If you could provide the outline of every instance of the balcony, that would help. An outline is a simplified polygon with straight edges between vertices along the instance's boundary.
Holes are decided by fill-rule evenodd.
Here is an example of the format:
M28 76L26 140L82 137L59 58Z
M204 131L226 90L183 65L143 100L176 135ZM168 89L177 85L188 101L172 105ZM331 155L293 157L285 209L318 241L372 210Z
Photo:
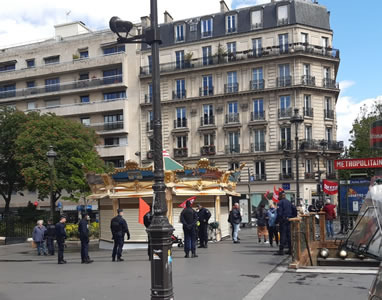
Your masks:
M258 112L251 112L251 120L252 122L259 121L264 121L265 119L265 113L264 111L260 111Z
M153 159L154 155L154 151L152 150L150 150L146 152L146 158L149 160Z
M293 43L286 45L265 47L263 48L255 48L242 51L237 51L235 54L235 59L231 61L228 57L228 54L220 55L216 55L208 57L203 57L192 59L189 64L184 63L184 70L195 68L201 68L208 67L212 65L223 64L234 64L241 61L261 59L263 57L278 57L282 54L289 55L294 55L298 53L305 53L308 55L324 56L333 59L339 59L339 50L331 48L324 48L321 46L310 45L305 43ZM160 73L179 71L179 69L176 62L172 62L168 63L160 64ZM151 70L150 66L142 66L140 69L140 75L147 76L151 74Z
M233 83L229 84L225 84L224 87L224 92L225 94L236 93L239 91L239 83Z
M206 156L215 155L216 153L216 147L213 145L208 145L201 147L201 156Z
M110 131L119 130L124 128L124 122L122 121L118 121L114 122L109 122L96 124L92 124L88 127L90 127L97 131Z
M294 179L294 174L292 173L280 173L279 175L279 179L282 180L290 180Z
M17 97L24 97L34 95L38 95L42 94L62 91L66 91L80 89L86 89L105 85L109 85L123 82L122 81L122 75L116 75L114 76L110 76L99 78L92 79L88 80L82 80L71 82L67 82L35 87L15 90L0 92L0 99L6 98Z
M174 121L174 129L183 128L187 128L187 119L185 118L179 118L175 120Z
M266 144L265 142L263 143L251 143L251 152L261 152L266 151Z
M174 148L174 157L177 158L187 157L188 155L188 149L186 148Z
M324 118L327 119L332 119L333 121L334 117L334 110L330 110L324 109Z
M339 89L339 84L334 80L330 78L324 78L323 81L323 87L328 88L335 89Z
M319 141L311 139L307 139L305 140L301 140L300 145L300 149L303 150L318 150L319 148Z
M343 141L337 141L329 140L331 141L327 141L327 149L333 151L342 151L344 147L344 145Z
M277 77L277 79L276 83L277 87L287 87L292 85L292 76L288 75L288 76Z
M212 87L205 87L203 88L199 88L199 96L201 97L206 96L210 96L214 95L214 88Z
M313 108L311 107L303 107L303 113L304 117L308 117L313 118Z
M252 175L251 176L251 181L265 181L267 176L265 175L267 174L254 174Z
M151 119L151 121L146 123L146 131L148 132L153 130L153 122Z
M153 98L152 95L145 94L144 101L145 99L145 103L152 103Z
M279 150L292 150L293 148L293 141L289 140L285 140L287 141L283 141L279 142Z
M200 126L204 126L215 125L215 119L213 115L209 116L205 116L201 117L201 121Z
M226 114L225 118L225 122L226 124L233 123L240 123L239 114L240 113L229 113L231 114Z
M179 90L177 91L173 91L172 95L172 99L174 100L179 99L185 99L186 97L186 90Z
M303 178L308 179L314 180L315 178L315 173L313 172L305 172L305 177Z
M286 118L291 118L293 113L293 109L291 108L282 108L278 110L278 117L279 119Z
M315 77L310 75L303 75L301 79L301 83L304 85L309 86L314 86L316 85L315 81Z
M236 154L240 153L240 145L226 145L225 148L225 153L228 154Z
M330 179L335 180L337 179L337 174L335 173L326 173L326 179Z
M250 90L260 90L264 89L265 85L264 83L265 83L264 79L260 79L262 80L251 80L250 83Z

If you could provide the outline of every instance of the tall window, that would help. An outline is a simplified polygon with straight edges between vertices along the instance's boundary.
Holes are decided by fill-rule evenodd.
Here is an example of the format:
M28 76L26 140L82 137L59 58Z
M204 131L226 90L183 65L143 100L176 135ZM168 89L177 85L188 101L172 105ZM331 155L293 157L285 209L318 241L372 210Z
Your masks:
M228 139L229 137L229 152L231 153L236 152L234 153L238 153L240 152L239 137L239 132L233 131L234 132L229 132Z
M153 92L152 83L149 83L148 86L148 98L149 102L152 102L153 94Z
M237 76L237 72L235 71L231 72L228 72L227 75L227 87L226 92L237 92L238 90Z
M284 95L286 96L280 96L280 112L279 116L282 117L291 117L291 109L290 96L288 95Z
M202 125L210 125L214 124L214 120L213 105L211 104L206 104L204 105L203 106L203 114Z
M301 41L304 46L307 46L309 42L308 39L308 33L301 33Z
M279 78L277 79L278 81L277 83L279 87L290 86L291 84L290 68L289 64L281 64L283 65L279 65Z
M253 56L256 57L260 57L262 54L262 39L260 38L255 38L257 39L252 39Z
M182 149L187 148L187 136L177 136L177 147L178 149Z
M251 25L252 29L257 29L262 27L262 10L256 10L251 12Z
M152 56L150 55L146 58L148 58L148 66L149 72L151 75L152 71Z
M185 80L186 79L180 79L176 80L176 98L178 99L182 99L186 97Z
M287 176L291 176L292 174L292 160L290 159L284 159L282 160L281 161L281 169L282 175Z
M122 82L122 69L120 68L115 68L117 69L112 69L103 71L103 83L106 84L111 84L118 83Z
M325 118L329 119L333 119L334 117L334 113L332 109L332 104L331 97L325 97L324 104L324 108L325 106L324 112Z
M328 38L326 37L322 37L322 46L324 50L327 50L325 49L329 47L329 45Z
M331 127L326 127L326 139L329 143L330 142L333 140L333 136L332 129Z
M175 25L175 41L177 42L181 42L185 41L185 24L177 24L179 25Z
M46 92L51 92L58 91L60 88L60 82L59 78L52 78L50 79L46 79L45 82L45 88Z
M326 162L327 168L327 172L328 174L332 174L336 173L334 171L334 161L332 160L327 160L327 164Z
M309 174L313 173L312 160L310 159L306 159L305 162L305 172Z
M313 110L311 106L311 95L304 95L304 116L313 117Z
M203 65L209 65L213 64L212 55L212 47L210 46L205 46L207 47L202 47L203 63Z
M312 126L305 126L305 139L310 141L311 139L312 141Z
M211 18L207 18L209 19L203 19L201 22L201 36L204 37L210 37L212 36L213 26L213 19Z
M255 90L258 89L263 89L264 87L263 73L263 69L261 66L260 68L256 68L252 69L252 74L251 89Z
M153 111L148 111L148 130L151 130L149 131L153 130Z
M232 33L236 32L236 28L237 16L235 15L229 15L227 16L226 17L226 32L228 33Z
M264 180L266 179L265 176L266 175L265 170L265 161L255 161L254 164L255 178L253 179L258 180Z
M279 25L283 25L288 24L288 5L281 5L277 7L277 13L278 23Z
M256 129L255 131L254 129L254 134L253 138L254 138L253 148L253 152L264 151L265 151L265 130L263 129Z
M228 112L227 116L226 123L230 123L239 122L238 106L238 102L234 101L236 102L229 102L228 105Z
M228 113L230 114L234 114L238 113L238 104L235 100L235 102L229 102L228 105Z
M176 123L175 128L178 128L187 127L187 121L186 112L186 108L184 107L180 107L176 108Z
M104 118L104 129L107 130L111 130L122 129L123 127L123 114L115 114L113 115L105 115Z
M236 56L236 42L229 42L228 44L227 42L227 47L228 59L229 61L234 60L235 60Z
M330 67L324 67L323 73L324 71L323 77L324 75L323 83L324 87L330 87L332 85L331 76L331 71Z
M310 76L310 64L303 64L303 75L306 76Z
M281 130L280 131L281 135L280 134L281 140L281 149L290 149L292 148L291 141L291 128L289 127L283 127L279 129Z
M184 68L184 52L182 49L181 51L177 51L175 52L176 56L176 67L177 69L181 69Z
M214 134L210 133L206 134L204 134L204 146L213 146L214 144Z
M253 114L252 121L259 120L263 120L264 118L264 114L263 99L254 99L253 102Z
M280 34L279 37L279 43L280 53L288 53L288 49L289 45L288 44L288 34Z
M213 95L213 80L212 75L205 75L207 76L203 76L203 81L202 96Z

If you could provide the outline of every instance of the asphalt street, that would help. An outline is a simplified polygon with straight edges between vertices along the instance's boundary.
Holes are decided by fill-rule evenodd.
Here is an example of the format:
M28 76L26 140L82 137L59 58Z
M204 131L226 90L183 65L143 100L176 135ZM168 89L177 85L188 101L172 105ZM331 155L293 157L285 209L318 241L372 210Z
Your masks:
M100 250L91 252L89 256L96 261L88 265L80 264L80 252L67 252L65 257L69 263L65 265L57 265L56 257L39 256L27 244L18 245L0 246L0 300L68 300L131 299L135 300L150 299L150 266L146 250L130 250L124 251L125 262L111 262L111 251ZM209 245L209 249L198 249L198 258L185 258L182 249L175 247L173 253L173 280L175 299L187 300L204 299L243 299L286 258L273 255L275 248L270 248L269 244L257 244L256 229L246 229L241 231L241 244L234 244L229 240ZM316 277L305 276L301 274L287 272L283 274L279 280L272 283L273 287L264 296L263 300L290 299L296 300L303 299L332 299L328 297L319 297L320 293L335 295L337 300L344 299L336 296L343 294L348 295L345 300L357 300L366 299L367 291L374 276L342 275L314 274Z

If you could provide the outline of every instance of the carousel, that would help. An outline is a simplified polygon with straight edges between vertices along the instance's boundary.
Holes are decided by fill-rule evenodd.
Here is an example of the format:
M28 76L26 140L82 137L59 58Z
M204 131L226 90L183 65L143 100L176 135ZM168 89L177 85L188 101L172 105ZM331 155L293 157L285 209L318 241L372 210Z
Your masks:
M180 204L190 197L195 196L195 204L200 203L212 212L209 223L217 222L218 227L215 231L215 237L217 241L230 235L229 223L227 222L231 204L231 196L240 196L236 191L236 185L244 164L238 169L231 171L224 171L211 166L208 159L202 159L194 166L184 166L174 161L170 163L165 163L166 204L168 208L167 217L175 229L174 235L183 238L182 225L178 219L182 210ZM131 238L127 243L147 243L147 234L144 226L138 222L139 210L139 198L143 199L147 204L151 205L153 200L154 166L141 167L134 161L127 161L124 168L118 169L109 174L87 174L87 180L92 193L88 198L94 200L98 200L100 228L100 242L112 242L112 237L110 229L110 221L117 213L118 208L124 209L124 217L128 223Z

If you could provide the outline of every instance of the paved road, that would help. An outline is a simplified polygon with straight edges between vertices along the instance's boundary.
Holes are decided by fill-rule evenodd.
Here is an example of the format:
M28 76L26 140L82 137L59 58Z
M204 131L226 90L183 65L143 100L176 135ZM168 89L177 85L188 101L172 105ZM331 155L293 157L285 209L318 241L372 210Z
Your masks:
M0 300L85 300L124 299L141 300L150 298L150 265L145 250L129 250L124 253L125 262L111 262L111 251L93 251L90 256L96 261L89 265L81 265L79 253L66 253L67 265L57 265L56 257L40 257L26 245L11 245L9 246L0 246ZM185 259L182 249L174 248L173 276L175 300L202 300L217 299L221 300L242 299L254 289L284 258L272 255L275 249L266 244L257 244L256 229L246 229L241 231L241 244L234 244L229 240L210 245L209 249L200 249L198 258ZM346 300L360 300L365 298L373 276L365 276L353 280L354 275L350 276L324 275L310 276L294 273L285 273L262 300L290 299L297 300L331 299L327 294L335 295L337 300L344 299L336 296L342 294L348 295Z

